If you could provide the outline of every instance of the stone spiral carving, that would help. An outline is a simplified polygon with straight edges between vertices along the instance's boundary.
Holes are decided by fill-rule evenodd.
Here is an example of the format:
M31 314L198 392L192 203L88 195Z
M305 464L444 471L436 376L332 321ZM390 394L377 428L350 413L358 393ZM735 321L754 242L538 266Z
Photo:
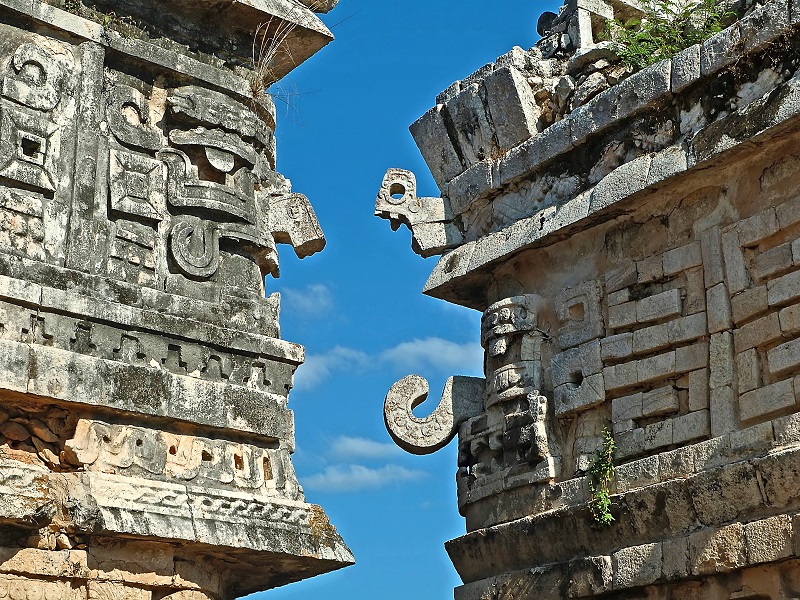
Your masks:
M384 418L387 429L394 442L409 453L422 455L435 452L449 443L456 433L460 423L482 412L485 380L481 378L456 376L448 378L440 403L432 413L424 418L415 417L412 410L427 399L430 384L420 375L409 375L395 383L387 394L384 406Z

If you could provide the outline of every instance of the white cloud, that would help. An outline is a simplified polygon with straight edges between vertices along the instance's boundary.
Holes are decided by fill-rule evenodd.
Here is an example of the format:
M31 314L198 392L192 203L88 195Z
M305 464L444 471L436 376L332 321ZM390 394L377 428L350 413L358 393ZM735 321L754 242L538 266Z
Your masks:
M304 390L312 389L330 377L333 371L351 368L364 368L370 364L369 356L364 352L341 346L337 346L326 353L313 355L307 355L305 363L298 368L294 380L294 388Z
M378 459L395 457L403 453L394 443L383 443L365 438L359 437L340 436L333 440L330 446L330 454L333 458L341 460L362 459Z
M320 317L325 315L332 311L334 304L333 296L329 288L325 285L320 283L310 284L301 289L287 288L281 289L282 303L282 309L292 313L302 315L308 317Z
M482 376L483 368L483 350L479 343L467 343L461 344L436 337L430 337L401 343L376 355L369 355L362 351L338 345L326 353L307 355L305 364L298 369L295 378L295 388L305 390L312 389L327 380L335 371L376 369L388 366L407 374L413 371L430 373L431 369L440 373L478 376Z
M312 490L334 492L346 492L380 488L390 485L422 479L428 475L425 471L411 470L401 466L389 464L379 468L371 468L355 464L337 465L328 467L322 472L301 478L301 483L305 489Z
M483 350L479 343L468 343L460 344L437 337L430 337L405 342L384 351L381 355L383 359L401 370L412 371L433 368L445 372L456 371L465 375L482 374L483 366Z

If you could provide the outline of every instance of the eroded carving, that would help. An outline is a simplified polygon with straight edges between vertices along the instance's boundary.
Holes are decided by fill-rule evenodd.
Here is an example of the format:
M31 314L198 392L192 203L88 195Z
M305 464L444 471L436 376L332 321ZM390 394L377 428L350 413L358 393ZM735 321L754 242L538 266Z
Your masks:
M441 198L421 198L417 196L415 175L410 171L399 169L388 169L376 199L375 215L390 221L392 229L396 231L402 223L412 231L412 250L424 257L441 254L446 250L461 245L464 240L463 235L453 221L453 216L448 200Z
M94 420L81 419L77 425L74 437L65 444L66 459L73 465L81 466L90 471L125 474L132 476L155 475L167 480L177 480L202 484L222 484L267 495L279 495L297 500L302 495L287 451L282 448L265 448L161 431L128 425L113 425Z
M428 454L434 452L448 444L456 434L459 424L467 419L480 413L483 408L483 400L485 379L457 376L448 379L440 402L437 407L428 417L422 418L416 417L412 411L427 398L429 390L428 381L417 375L409 375L394 384L387 394L384 405L384 418L387 429L395 442L403 449L414 454Z

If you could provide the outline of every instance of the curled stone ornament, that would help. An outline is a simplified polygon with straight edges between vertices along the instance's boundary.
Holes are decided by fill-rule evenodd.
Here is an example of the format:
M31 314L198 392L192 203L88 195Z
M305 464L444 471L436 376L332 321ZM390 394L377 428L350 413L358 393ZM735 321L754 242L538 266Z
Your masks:
M435 452L449 443L456 433L460 423L482 412L485 380L481 378L457 376L448 378L440 403L430 415L424 418L418 418L412 412L414 408L426 400L429 392L428 381L417 375L409 375L394 384L390 389L386 397L384 407L384 418L387 429L395 443L409 453L422 455Z
M181 220L175 223L170 234L170 250L177 266L184 274L194 277L207 278L212 276L217 271L219 264L219 230L208 222Z

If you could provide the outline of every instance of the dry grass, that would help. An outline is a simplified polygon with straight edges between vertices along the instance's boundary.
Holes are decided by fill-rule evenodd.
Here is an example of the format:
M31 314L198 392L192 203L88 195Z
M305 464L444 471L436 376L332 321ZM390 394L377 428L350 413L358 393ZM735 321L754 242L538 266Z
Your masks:
M278 66L287 63L295 63L288 42L290 36L297 27L302 14L296 14L293 9L289 14L287 19L273 17L258 26L253 39L251 89L253 97L256 101L268 93L269 87L280 79L276 71Z

